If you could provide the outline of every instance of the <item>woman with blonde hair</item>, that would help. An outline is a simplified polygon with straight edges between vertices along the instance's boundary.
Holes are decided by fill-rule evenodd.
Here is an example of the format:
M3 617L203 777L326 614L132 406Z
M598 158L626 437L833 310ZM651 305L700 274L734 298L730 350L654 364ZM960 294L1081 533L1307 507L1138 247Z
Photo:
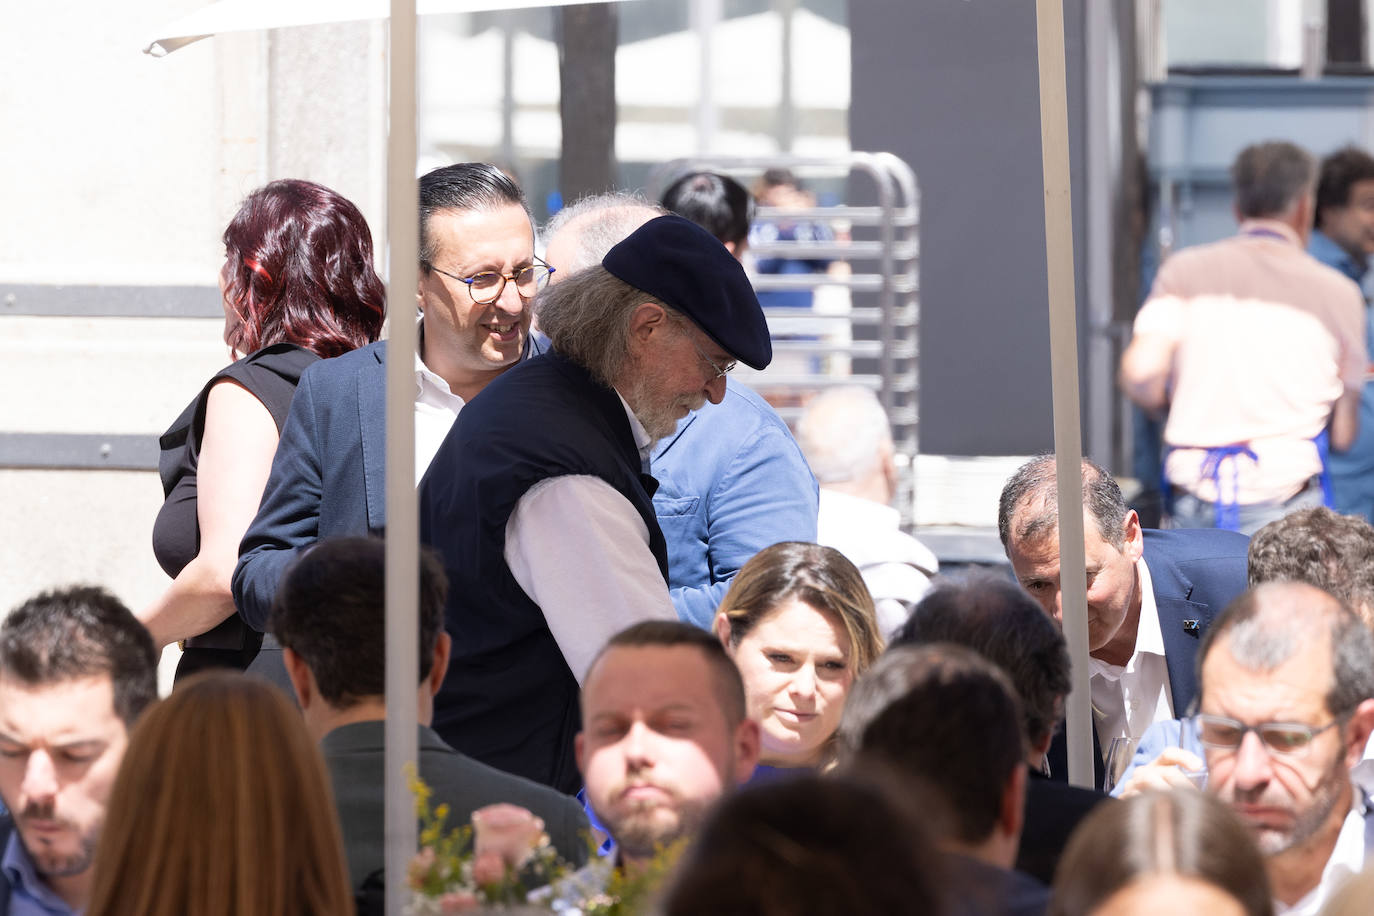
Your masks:
M206 672L187 679L168 698L146 711L133 732L113 788L97 852L90 916L336 916L353 913L340 831L325 767L296 710L281 692L264 681L231 672Z
M746 690L750 715L762 726L762 756L755 780L765 780L780 775L778 771L826 767L833 759L833 740L850 686L883 649L873 601L857 568L837 550L812 543L782 542L760 551L738 572L715 618L714 630L739 668Z

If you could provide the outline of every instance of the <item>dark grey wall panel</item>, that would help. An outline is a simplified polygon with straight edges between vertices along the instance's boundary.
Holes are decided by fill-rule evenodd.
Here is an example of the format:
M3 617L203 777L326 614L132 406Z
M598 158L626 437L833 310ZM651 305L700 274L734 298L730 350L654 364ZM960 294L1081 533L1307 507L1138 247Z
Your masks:
M1035 4L1020 0L851 0L852 74L850 137L853 149L893 152L914 166L921 189L921 452L932 454L981 455L1026 454L1053 448L1035 13ZM1065 3L1075 233L1081 238L1083 222L1079 164L1082 160L1082 0ZM1075 272L1079 301L1085 288L1081 258ZM1080 306L1080 353L1084 338Z

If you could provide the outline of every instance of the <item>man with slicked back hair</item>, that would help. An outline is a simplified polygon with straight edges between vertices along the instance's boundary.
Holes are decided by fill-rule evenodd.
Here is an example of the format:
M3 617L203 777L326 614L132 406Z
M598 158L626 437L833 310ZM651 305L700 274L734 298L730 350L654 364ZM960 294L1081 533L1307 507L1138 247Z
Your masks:
M547 279L547 268L535 257L533 228L521 189L505 173L486 163L460 163L431 171L419 179L420 268L416 298L420 311L415 364L416 477L418 482L460 410L490 382L533 351L529 336L530 300ZM238 613L253 628L264 631L278 586L295 557L320 538L383 533L385 526L385 364L388 344L382 341L337 358L318 362L303 374L282 433L259 511L243 540L232 586ZM287 687L277 644L269 637L253 669ZM393 321L408 317L408 301L389 304Z

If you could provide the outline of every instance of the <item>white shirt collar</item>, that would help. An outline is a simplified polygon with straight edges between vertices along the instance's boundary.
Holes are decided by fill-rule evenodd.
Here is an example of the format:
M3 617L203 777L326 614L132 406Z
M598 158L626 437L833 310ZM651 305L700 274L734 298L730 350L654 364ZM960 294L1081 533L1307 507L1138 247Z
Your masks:
M644 472L648 474L650 454L655 441L650 437L645 428L638 419L626 400L617 390L617 395L625 411L630 424L633 438L641 459L641 467Z
M424 336L423 315L417 321L415 360L415 376L417 388L417 401L423 396L427 388L441 394L446 397L457 397L452 392L447 382L427 367L421 357Z
M1147 654L1164 658L1165 652L1157 608L1148 567L1143 557L1136 561L1136 567L1141 604L1135 647L1130 659L1125 666L1109 664L1089 656L1091 674L1118 681L1124 672L1138 668L1141 656Z

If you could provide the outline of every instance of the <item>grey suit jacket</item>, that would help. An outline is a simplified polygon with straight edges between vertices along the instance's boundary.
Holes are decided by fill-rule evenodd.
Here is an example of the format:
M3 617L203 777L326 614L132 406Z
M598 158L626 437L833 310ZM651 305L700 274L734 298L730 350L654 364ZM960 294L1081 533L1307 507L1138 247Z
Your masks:
M582 808L575 799L540 784L489 767L459 753L442 741L432 729L422 726L419 730L419 774L432 791L431 808L443 803L450 805L448 829L468 822L473 810L502 801L526 808L543 820L551 842L565 860L579 866L587 860L589 826ZM352 887L356 890L368 876L384 866L384 720L345 724L325 735L320 747L330 774L345 845Z

